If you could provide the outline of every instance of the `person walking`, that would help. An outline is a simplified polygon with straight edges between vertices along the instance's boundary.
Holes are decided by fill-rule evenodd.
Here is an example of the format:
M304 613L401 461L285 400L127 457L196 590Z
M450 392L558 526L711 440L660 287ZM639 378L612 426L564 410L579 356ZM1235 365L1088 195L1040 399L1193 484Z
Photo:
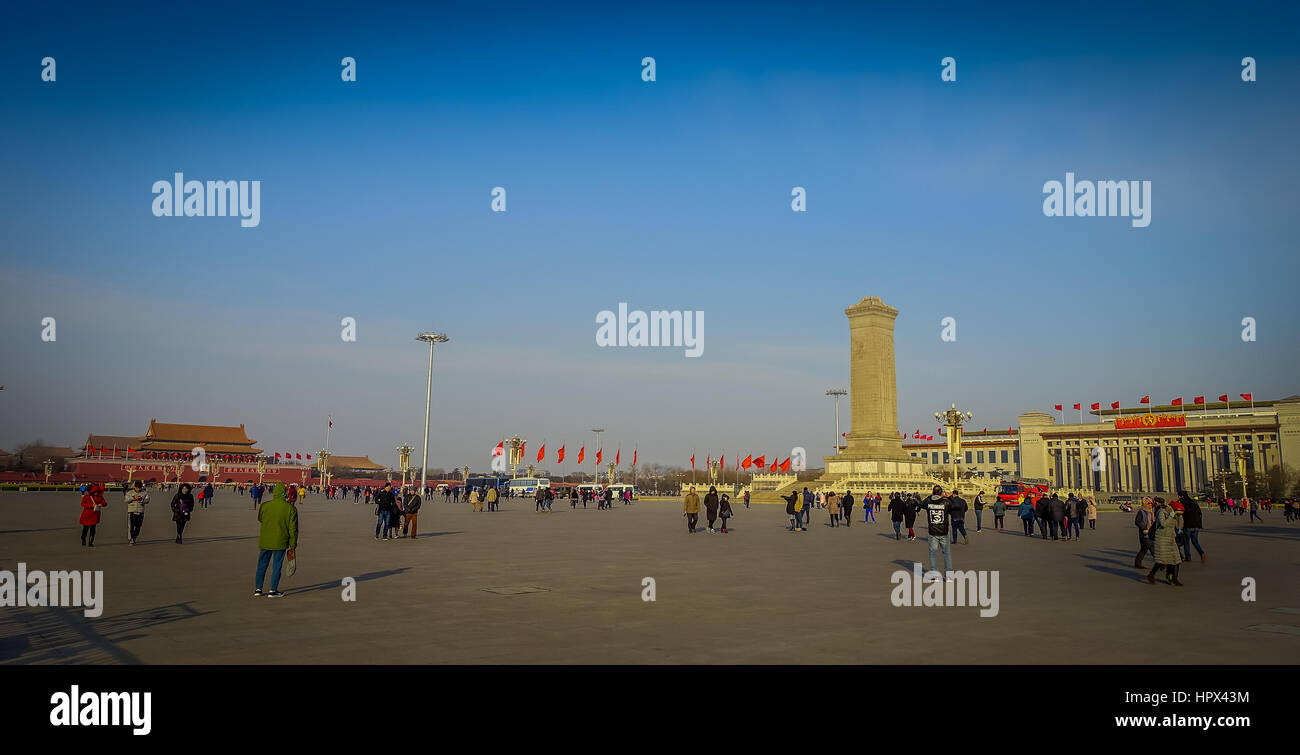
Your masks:
M268 566L272 569L270 591L265 597L278 598L285 596L278 589L282 566L286 557L291 560L295 559L299 535L297 506L287 501L285 483L276 483L271 500L259 506L257 518L260 524L258 543L259 552L255 580L254 597L263 597L263 587Z
M793 491L787 496L781 496L786 502L786 512L789 522L788 531L796 531L799 529L798 524L798 517L796 513L796 503L802 504L799 491Z
M944 568L943 576L946 581L953 581L952 573L952 563L949 534L953 513L955 509L955 504L943 496L941 486L935 485L930 496L923 502L922 506L927 518L929 542L929 560L931 573L938 572L937 562L939 551L943 552Z
M376 506L376 517L375 540L390 540L391 520L391 514L396 507L396 503L391 482L386 482L381 489L374 494L374 498ZM279 494L279 484L275 491Z
M182 483L170 503L170 507L173 513L173 520L176 525L176 533L175 544L183 544L183 532L195 505L194 497L191 492L191 486L187 483Z
M1068 496L1065 502L1064 539L1068 541L1074 538L1078 538L1083 511L1081 499L1077 498L1072 491Z
M1049 499L1048 495L1042 495L1037 500L1035 504L1035 513L1041 537L1045 540L1048 539L1047 528L1047 523L1051 518Z
M539 485L535 490L535 513L542 513L544 508L545 494L543 488Z
M743 501L746 508L750 508L750 496L749 491L747 488L743 493Z
M1166 581L1173 586L1184 586L1178 579L1178 572L1182 557L1177 544L1177 537L1182 534L1183 520L1182 514L1164 503L1163 499L1156 498L1153 513L1153 553L1155 562L1147 577L1148 582L1154 584L1157 571L1163 566L1166 571Z
M80 501L81 511L78 522L82 525L81 538L82 546L93 547L97 527L101 520L101 510L109 504L105 501L103 486L98 484L88 486Z
M824 501L829 518L829 526L833 528L837 526L840 515L840 500L838 494L833 491L828 491L824 497Z
M909 496L905 501L904 509L905 517L904 525L907 527L909 535L908 540L913 542L916 538L914 528L915 519L919 510L919 499L914 496Z
M734 514L727 494L723 493L720 497L719 508L719 513L721 520L721 533L728 534L728 527L727 522Z
M705 507L706 517L708 523L707 530L710 534L715 534L715 530L714 525L717 518L719 499L716 487L710 486L709 491L704 498L703 502Z
M683 515L687 520L688 530L688 534L693 534L697 525L700 506L700 499L694 486L690 486L688 494L684 497L684 506Z
M126 509L129 521L128 536L129 545L134 545L141 530L144 518L145 507L150 500L141 480L135 480L133 489L127 492L125 499Z
M896 541L901 539L901 528L907 507L899 493L895 492L891 494L888 509L895 534ZM910 538L910 528L909 526L909 540Z
M406 536L409 527L410 539L416 539L418 536L418 514L422 504L422 497L413 489L409 489L405 496L403 508L404 512L404 519L402 529L402 535Z
M982 514L985 504L982 497L984 491L980 490L975 497L972 508L974 509L977 522L977 533L982 531Z
M1026 494L1022 499L1018 507L1018 515L1022 520L1025 536L1032 537L1034 529L1034 523L1037 518L1034 506L1030 497Z
M1064 529L1066 508L1064 501L1060 500L1058 494L1054 491L1052 493L1048 503L1049 522L1048 522L1052 540L1057 541L1064 535L1068 539Z
M1259 501L1256 499L1249 499L1249 514L1250 516L1249 523L1253 523L1258 519L1262 524L1263 520L1259 515Z
M876 512L880 507L881 500L879 492L873 496L869 494L868 498L864 499L864 523L876 523Z
M214 496L214 488L210 480L205 486L203 490L202 496L204 503L204 508L206 509L210 506Z
M950 505L949 510L951 514L951 542L955 543L958 532L961 533L963 544L969 544L968 534L965 525L964 519L968 506L965 500L959 496L958 491L954 487L948 499Z
M1191 560L1191 548L1194 546L1200 557L1202 563L1206 563L1206 554L1199 543L1199 533L1203 525L1203 512L1198 502L1191 498L1186 490L1180 490L1179 495L1179 502L1183 509L1182 513L1183 519L1182 525L1184 536L1180 544L1183 560Z
M1086 509L1086 515L1090 530L1096 530L1097 510L1097 505L1094 497L1090 496L1087 498Z
M263 494L263 489L262 484L258 483L252 485L249 489L249 494L251 501L253 510L257 510L259 508Z
M845 494L840 499L840 509L841 521L846 528L851 526L852 513L852 509L855 502L851 490L846 490Z
M495 485L487 488L486 499L488 511L499 511L499 507L500 493Z
M1000 497L995 499L991 506L994 518L994 531L1000 531L1004 529L1005 521L1006 504ZM979 522L977 513L977 523ZM979 528L977 524L977 532Z
M1151 533L1155 523L1152 514L1154 506L1151 498L1142 498L1141 507L1135 515L1134 524L1138 531L1139 543L1139 550L1135 558L1135 568L1139 569L1143 568L1143 561L1146 554L1154 548L1151 539Z

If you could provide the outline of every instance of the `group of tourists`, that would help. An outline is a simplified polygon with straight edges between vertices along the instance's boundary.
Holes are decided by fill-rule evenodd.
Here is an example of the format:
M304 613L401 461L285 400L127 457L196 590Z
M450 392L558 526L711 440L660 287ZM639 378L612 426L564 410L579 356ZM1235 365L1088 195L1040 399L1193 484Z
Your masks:
M1178 492L1179 498L1169 504L1161 497L1144 497L1133 523L1138 531L1139 549L1135 557L1134 568L1141 570L1148 551L1155 561L1146 579L1154 585L1157 573L1162 566L1165 570L1165 581L1172 586L1184 586L1179 579L1179 568L1182 562L1191 560L1191 547L1195 548L1203 564L1208 559L1199 541L1199 534L1203 526L1203 513L1199 503L1184 490Z
M393 540L408 536L412 539L418 538L418 515L423 501L415 488L408 487L396 492L391 482L387 482L373 495L376 506L375 540Z
M1027 492L1019 502L1017 512L1022 521L1025 536L1033 537L1036 522L1040 536L1044 539L1071 541L1081 539L1084 520L1088 522L1088 529L1096 529L1097 505L1093 497L1079 498L1072 491L1063 502L1056 492L1037 497Z
M706 530L710 534L716 534L719 530L715 529L715 523L721 517L721 527L720 531L723 535L728 533L728 520L734 516L728 494L724 493L720 495L714 485L710 487L702 502L694 486L690 486L684 500L683 516L687 519L688 534L694 534L697 530L701 505L703 503L708 524Z

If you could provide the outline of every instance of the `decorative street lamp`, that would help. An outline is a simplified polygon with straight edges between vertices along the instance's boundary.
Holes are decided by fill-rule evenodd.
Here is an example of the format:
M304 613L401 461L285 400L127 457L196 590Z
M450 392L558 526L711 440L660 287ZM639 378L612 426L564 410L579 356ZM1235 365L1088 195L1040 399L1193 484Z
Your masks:
M258 486L263 488L263 479L267 464L267 458L263 455L259 455L256 460L256 468L258 476Z
M934 413L935 418L944 424L947 429L946 435L948 452L952 463L953 479L953 490L957 489L958 478L957 473L958 456L961 450L962 425L973 418L973 414L969 412L964 413L956 409L954 402L949 410Z
M45 481L47 486L49 483L49 479L52 473L53 469L54 461L49 459L48 459L43 462L44 467Z
M517 471L518 466L521 462L523 449L526 443L526 439L522 439L517 434L508 441L509 448L508 461L511 471L511 475L512 479L517 478Z
M122 469L128 473L128 478L126 482L128 486L132 481L132 477L134 472L138 470L138 467L134 466L123 466Z
M214 460L209 460L207 465L208 469L208 477L209 483L214 485L215 488L219 483L218 476L220 472L220 465Z
M1246 449L1238 448L1235 452L1235 457L1238 463L1238 467L1242 482L1242 498L1247 504L1249 503L1246 474L1247 470L1247 463L1252 455ZM1226 481L1225 483L1225 491L1226 489Z
M607 464L608 474L607 478L608 480L608 484L611 485L615 484L615 463L611 461Z
M847 391L843 389L831 389L826 391L826 395L834 397L836 430L834 449L835 449L835 455L840 455L840 445L842 437L840 430L838 407L839 397L847 395Z
M331 455L327 450L321 449L318 453L318 468L321 479L321 485L328 487L330 475L329 473L328 460Z
M406 479L407 473L410 467L410 455L413 448L405 443L395 448L399 453L399 467L402 472L402 488L404 491L406 484Z
M426 474L428 451L428 440L431 394L431 386L434 344L448 342L449 338L445 334L433 332L425 332L417 335L417 341L427 342L429 346L428 369L426 387L426 412L424 426L423 452L421 470L421 492L426 486L427 479Z

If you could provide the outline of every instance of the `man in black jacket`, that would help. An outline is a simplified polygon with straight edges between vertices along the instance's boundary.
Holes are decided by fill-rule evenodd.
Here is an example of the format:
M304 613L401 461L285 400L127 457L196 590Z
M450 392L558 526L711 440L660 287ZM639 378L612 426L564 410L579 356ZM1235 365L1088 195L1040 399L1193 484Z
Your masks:
M840 501L840 512L843 516L843 522L845 527L849 527L851 523L852 508L854 504L854 500L852 496L851 490L847 490Z
M1053 492L1048 503L1049 522L1048 522L1052 540L1057 540L1062 536L1067 536L1064 530L1066 506L1064 502L1060 500L1057 493Z
M901 527L908 507L906 503L896 491L891 496L890 502L888 508L895 533L895 540L901 540Z
M421 496L412 489L408 489L405 495L403 508L404 516L402 531L404 537L407 533L409 528L410 536L413 540L418 537L417 531L418 523L418 513L422 504Z
M1049 498L1046 494L1042 494L1039 498L1035 505L1035 513L1041 537L1046 540L1048 538L1047 529L1047 522L1051 517L1049 506Z
M1194 546L1199 553L1202 563L1206 563L1206 555L1199 543L1199 532L1203 526L1203 513L1198 503L1188 495L1187 490L1180 490L1179 495L1179 501L1183 507L1183 520L1184 538L1180 547L1184 560L1191 560L1191 547Z
M942 488L936 484L932 491L932 495L923 501L920 508L924 513L928 524L930 572L938 572L937 565L938 552L942 549L944 560L944 574L946 581L954 581L951 575L952 567L949 533L952 513L965 502L957 504L942 495Z
M375 533L375 540L388 539L391 525L391 513L396 507L396 502L391 482L386 482L381 490L377 491L374 495L376 506L377 523ZM383 534L381 538L381 529Z

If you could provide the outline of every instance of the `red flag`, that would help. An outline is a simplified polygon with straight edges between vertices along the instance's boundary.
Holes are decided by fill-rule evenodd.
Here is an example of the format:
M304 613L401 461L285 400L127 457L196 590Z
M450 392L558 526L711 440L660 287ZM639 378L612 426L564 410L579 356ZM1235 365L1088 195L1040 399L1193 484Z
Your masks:
M1009 435L1013 435L1015 431L1014 432L1014 428L1010 427L1009 427L1008 431Z
M1099 410L1100 408L1100 402L1095 402L1091 404L1090 405L1090 409L1095 410Z
M86 445L86 451L87 455L91 455L95 453L96 449L93 445Z
M601 465L603 453L603 449L598 449L596 457L596 464L597 466Z
M1253 393L1243 393L1239 394L1243 400L1248 401L1253 401Z
M332 428L332 418L328 423L329 428Z
M721 457L720 456L720 461L719 463L720 469L725 470L725 455Z
M788 458L781 464L780 470L784 472L788 472L791 465L791 461L790 457L786 457Z
M632 465L635 467L637 464L637 449L634 448L634 453Z
M301 461L302 457L301 453L296 453L295 456L299 461L300 459Z
M986 426L983 430L983 431L986 435L988 431L988 429Z
M497 444L492 454L493 456L504 455L504 442L502 441Z
M1116 401L1110 404L1111 409L1116 410L1120 409L1120 402Z
M132 453L136 450L128 445L127 452L128 454Z
M621 464L621 448L616 450L616 467Z
M1073 409L1077 410L1081 410L1081 403L1074 403L1073 405Z
M745 469L749 469L753 462L751 454L746 457L741 463L741 467Z
M278 452L275 453L275 458L278 459L281 457L281 454Z
M1205 396L1198 396L1194 398L1194 405L1203 405L1205 402Z
M1181 406L1183 403L1183 397L1178 397L1171 400L1170 405L1173 406Z
M520 451L520 458L523 459L526 448L526 441L521 442Z
M690 460L692 468L693 470L695 467L695 455L694 452L690 458Z
M1146 395L1141 398L1138 403L1143 404L1150 404L1150 396Z
M706 468L711 468L711 455L706 455Z
M761 456L754 460L754 465L761 469L765 467L765 455Z
M311 454L307 454L306 457L309 461L312 457L311 456Z
M577 463L582 464L585 456L585 443L580 448L579 454L577 458Z
M1063 407L1062 404L1054 404L1054 409L1058 411L1061 411Z
M557 463L562 463L564 459L565 453L565 446L562 445L560 449L558 450L557 455Z
M537 456L537 462L542 462L544 458L545 454L545 442L543 442L539 449Z

